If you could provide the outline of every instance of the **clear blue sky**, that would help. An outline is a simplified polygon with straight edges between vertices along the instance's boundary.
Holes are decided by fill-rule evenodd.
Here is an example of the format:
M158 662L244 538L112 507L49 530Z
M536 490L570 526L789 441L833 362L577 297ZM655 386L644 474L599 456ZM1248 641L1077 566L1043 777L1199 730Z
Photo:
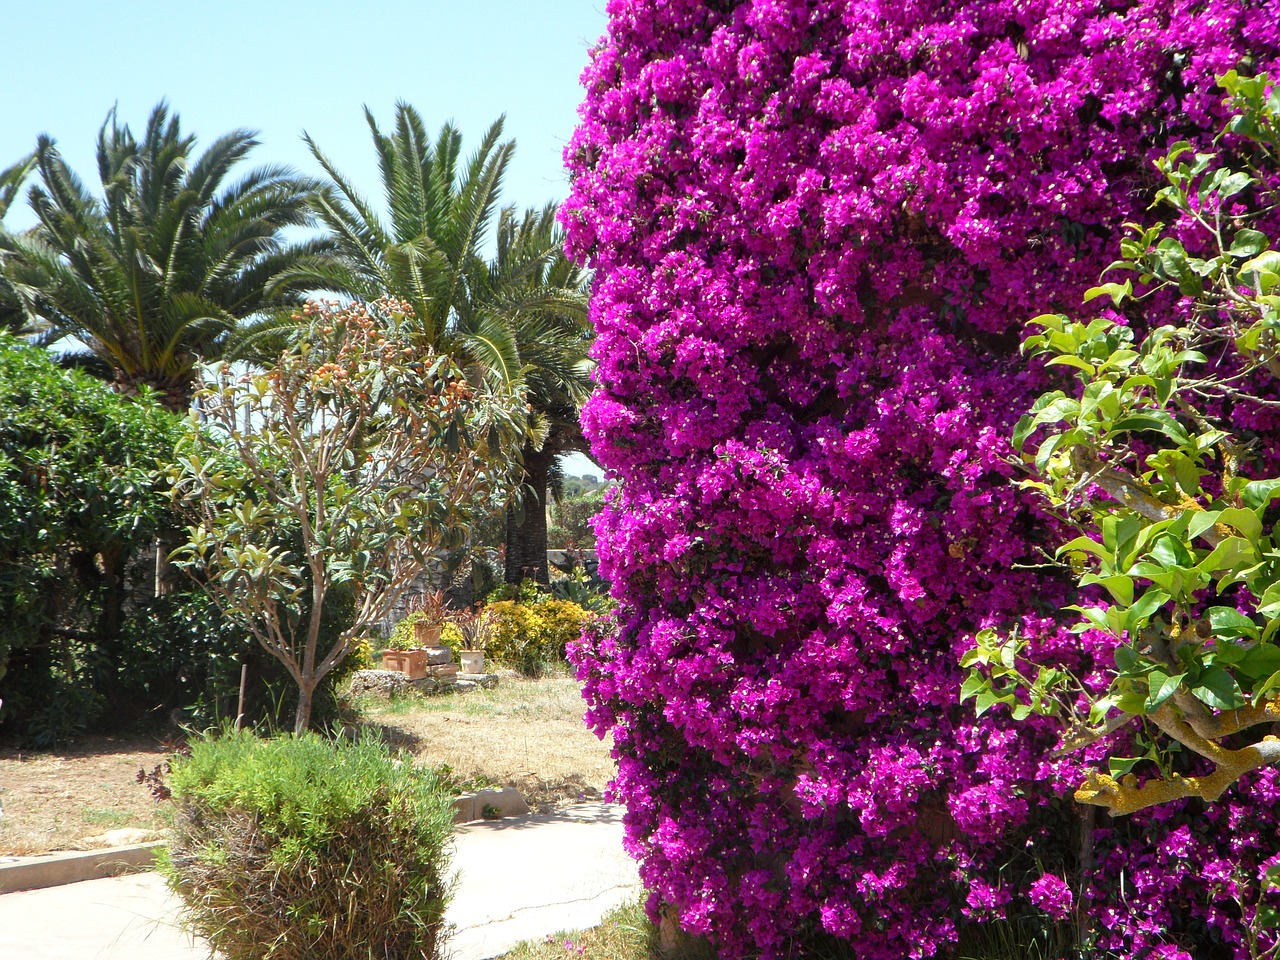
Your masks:
M361 108L367 104L384 129L390 125L397 99L417 106L431 131L450 120L461 130L466 155L494 120L506 113L505 135L517 139L517 148L504 189L504 202L526 207L565 198L568 187L560 156L575 124L582 91L578 83L589 50L606 30L605 0L367 0L363 3L314 0L42 0L0 2L8 88L0 94L0 169L31 151L40 132L54 136L65 159L99 193L94 152L97 133L110 107L117 105L119 119L140 134L151 108L163 98L179 113L185 131L199 136L198 147L239 126L259 131L262 143L246 164L286 163L315 176L321 172L299 137L305 129L361 191L380 201L376 161ZM34 222L24 204L15 204L6 221L12 230ZM571 473L600 472L576 454L566 465Z
M590 48L605 31L604 0L369 0L359 3L322 0L43 0L0 4L8 88L0 96L0 167L9 165L31 149L39 132L52 134L66 158L85 180L95 185L94 138L109 108L118 103L119 118L139 133L153 104L166 98L202 144L238 126L260 131L262 143L249 163L284 162L312 174L320 173L298 136L305 129L365 193L377 194L377 170L361 107L367 104L385 128L398 98L414 104L433 131L450 119L462 130L465 154L498 115L507 114L506 134L517 139L517 150L504 193L505 201L532 207L568 194L560 155L575 123L581 92L578 81ZM32 218L17 204L7 220L11 229L28 226Z

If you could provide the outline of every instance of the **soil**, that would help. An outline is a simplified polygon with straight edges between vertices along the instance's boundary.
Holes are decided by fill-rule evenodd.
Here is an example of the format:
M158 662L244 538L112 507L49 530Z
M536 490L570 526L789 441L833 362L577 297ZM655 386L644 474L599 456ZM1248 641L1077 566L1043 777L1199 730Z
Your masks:
M87 738L72 748L54 752L40 752L0 749L0 855L25 855L93 847L85 840L121 828L156 830L162 826L160 807L147 789L136 781L139 770L151 770L164 761L169 748L154 739L130 739L104 736Z
M498 688L390 703L366 700L360 725L378 730L389 742L413 754L417 762L435 767L446 766L460 786L514 786L537 812L547 812L568 804L598 799L615 770L608 743L603 743L582 724L583 706L576 681L562 677L527 682L507 674ZM0 856L20 856L97 847L92 838L120 828L163 829L164 809L136 779L140 770L150 771L164 762L172 747L155 740L103 737L87 738L69 749L44 753L0 748Z
M577 681L561 677L532 681L519 679L507 674L496 689L424 699L408 710L397 704L385 709L366 704L364 725L380 729L389 742L408 748L419 763L435 767L446 766L456 779L477 781L474 785L509 786L518 789L535 812L549 812L564 805L600 799L616 771L610 743L601 741L583 723L584 706Z

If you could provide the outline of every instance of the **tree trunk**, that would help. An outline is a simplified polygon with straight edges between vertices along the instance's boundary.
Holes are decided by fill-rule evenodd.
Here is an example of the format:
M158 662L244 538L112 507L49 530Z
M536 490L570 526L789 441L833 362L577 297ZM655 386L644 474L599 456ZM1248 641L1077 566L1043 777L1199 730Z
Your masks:
M297 707L295 714L295 736L299 736L310 729L312 706L316 684L307 685L300 683Z
M172 412L184 416L190 409L195 390L195 380L194 371L168 377L154 374L142 373L131 375L116 367L112 386L117 392L132 397L138 396L144 386L156 391L161 405Z
M508 583L519 583L526 578L549 587L549 572L546 558L547 544L547 519L546 514L549 471L558 454L550 450L535 451L527 444L523 452L524 459L526 495L523 523L517 523L515 509L508 508L506 523L506 550L504 580Z

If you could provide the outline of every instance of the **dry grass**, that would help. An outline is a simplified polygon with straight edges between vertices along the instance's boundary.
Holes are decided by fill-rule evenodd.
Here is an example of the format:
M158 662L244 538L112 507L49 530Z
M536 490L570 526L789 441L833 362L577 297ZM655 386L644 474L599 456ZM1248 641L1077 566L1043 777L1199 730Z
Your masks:
M166 747L154 742L101 737L90 738L67 751L34 753L9 749L0 750L0 804L4 804L0 827L0 855L31 855L56 850L85 849L85 839L119 828L160 829L161 815L154 798L135 779L139 768L151 769L165 759Z
M519 789L535 809L544 811L575 802L597 799L616 770L607 745L584 727L579 684L564 676L532 681L504 675L498 688L387 703L365 702L366 725L383 727L389 739L410 748L424 765L448 764L455 776ZM163 761L169 748L155 741L95 736L65 751L36 753L0 748L0 855L32 855L57 850L84 849L85 839L119 828L161 829L162 809L135 779L139 769L151 769Z
M647 918L641 903L637 902L617 908L604 916L599 926L584 930L559 932L540 941L526 941L502 956L499 960L715 960L715 953L702 941L676 935L676 940L663 949L658 930Z
M432 766L448 765L455 776L518 788L535 810L546 811L566 804L598 799L617 768L610 755L610 743L600 741L582 722L584 707L577 681L563 676L530 681L505 675L497 688L423 698L410 698L389 704L365 701L365 724L383 728L387 739L411 749L420 763Z

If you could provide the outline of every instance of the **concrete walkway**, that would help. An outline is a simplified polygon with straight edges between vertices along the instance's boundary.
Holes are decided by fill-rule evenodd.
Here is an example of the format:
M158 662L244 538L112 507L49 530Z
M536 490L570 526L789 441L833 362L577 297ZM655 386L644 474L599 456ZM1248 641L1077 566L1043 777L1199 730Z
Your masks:
M602 804L584 804L557 813L467 824L457 830L454 864L460 878L447 918L456 928L446 948L453 960L486 960L502 953L524 939L539 939L556 931L594 925L606 911L640 894L636 865L622 852L621 808ZM145 873L0 895L0 960L206 960L209 946L181 930L178 901L171 897L157 874Z

